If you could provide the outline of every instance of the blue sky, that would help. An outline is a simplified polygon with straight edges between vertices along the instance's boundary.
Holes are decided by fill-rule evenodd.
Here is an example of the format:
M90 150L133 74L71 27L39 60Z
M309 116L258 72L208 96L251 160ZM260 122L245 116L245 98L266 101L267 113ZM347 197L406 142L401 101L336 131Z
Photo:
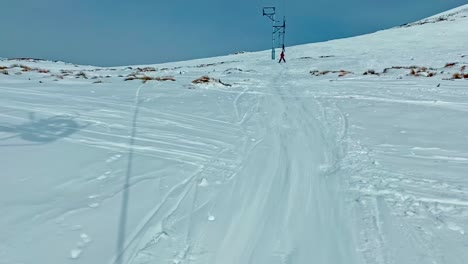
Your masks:
M261 15L263 6L276 6L280 15L285 15L288 23L286 39L287 45L296 45L364 34L410 22L465 4L467 0L394 0L390 1L362 0L239 0L235 1L211 0L74 0L16 0L3 2L0 13L3 22L0 34L0 57L30 57L64 61L74 63L107 66L157 63L223 55L241 51L255 51L269 49L271 45L271 23Z

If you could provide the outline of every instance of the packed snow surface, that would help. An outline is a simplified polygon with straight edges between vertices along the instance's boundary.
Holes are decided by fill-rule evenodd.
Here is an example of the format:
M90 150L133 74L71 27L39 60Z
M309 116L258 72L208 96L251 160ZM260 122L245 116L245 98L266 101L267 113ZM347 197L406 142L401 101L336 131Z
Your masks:
M0 60L0 264L116 263L121 264L165 263L178 264L252 264L457 263L468 264L468 115L468 68L468 5L418 22L360 37L287 48L285 65L269 60L269 51L160 65L104 68L34 60Z

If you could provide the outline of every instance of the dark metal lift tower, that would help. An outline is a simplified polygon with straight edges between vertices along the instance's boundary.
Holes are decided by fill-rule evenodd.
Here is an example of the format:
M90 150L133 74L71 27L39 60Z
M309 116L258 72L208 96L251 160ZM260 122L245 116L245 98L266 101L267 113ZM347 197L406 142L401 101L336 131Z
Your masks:
M276 15L276 8L274 7L264 7L263 10L263 16L267 16L272 22L272 60L275 60L275 49L279 47L285 48L285 35L286 21L284 16L283 21L281 25L280 21L276 21L275 17ZM278 39L278 44L277 42Z

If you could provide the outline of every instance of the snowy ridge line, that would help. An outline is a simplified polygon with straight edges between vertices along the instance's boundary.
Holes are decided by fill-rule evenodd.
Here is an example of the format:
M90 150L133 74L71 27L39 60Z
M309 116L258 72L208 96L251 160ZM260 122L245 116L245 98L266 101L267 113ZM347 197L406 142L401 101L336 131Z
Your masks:
M422 20L420 21L428 20L441 17L454 16L465 13L466 15L468 12L468 5L462 5L462 6L455 8L439 14L432 16Z

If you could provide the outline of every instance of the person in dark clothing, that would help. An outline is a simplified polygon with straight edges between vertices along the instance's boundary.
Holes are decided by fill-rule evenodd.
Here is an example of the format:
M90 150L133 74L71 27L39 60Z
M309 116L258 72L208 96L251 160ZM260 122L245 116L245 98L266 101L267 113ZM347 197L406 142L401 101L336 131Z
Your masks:
M285 57L285 53L283 49L280 56L280 58L279 62L280 64L282 60L285 64L286 62Z

